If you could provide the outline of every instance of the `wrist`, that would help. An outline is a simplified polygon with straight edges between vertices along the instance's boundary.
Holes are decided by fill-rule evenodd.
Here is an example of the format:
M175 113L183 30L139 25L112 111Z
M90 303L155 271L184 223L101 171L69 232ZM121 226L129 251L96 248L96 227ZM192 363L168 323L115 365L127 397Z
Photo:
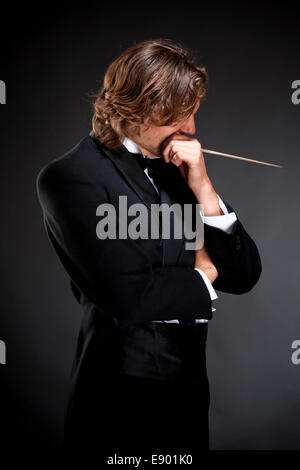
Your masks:
M219 204L219 200L218 196L211 183L210 180L206 180L199 188L196 192L194 192L197 202L203 206L202 213L203 216L216 216L223 215L222 211Z
M205 273L211 284L216 280L218 276L218 272L215 266L205 266L197 265L199 266L195 266L195 268L199 269Z
M199 182L197 185L197 188L193 188L193 191L196 197L199 198L203 197L204 195L214 191L214 189L212 184L208 176L209 175L205 175Z

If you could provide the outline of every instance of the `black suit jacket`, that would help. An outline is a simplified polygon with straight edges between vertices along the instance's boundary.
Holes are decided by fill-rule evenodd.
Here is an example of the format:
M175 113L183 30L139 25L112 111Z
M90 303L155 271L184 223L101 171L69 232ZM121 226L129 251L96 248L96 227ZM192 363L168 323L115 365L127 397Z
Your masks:
M188 321L198 318L212 319L212 303L204 281L194 267L194 251L186 250L184 235L181 240L143 239L112 239L100 240L96 235L96 226L99 221L96 210L100 203L110 203L118 208L120 194L128 197L128 204L143 203L149 209L153 203L159 202L155 190L140 166L124 146L118 151L108 149L90 134L63 156L47 164L39 173L37 180L38 197L43 210L44 222L50 241L70 278L72 290L76 298L82 305L85 312L79 336L77 354L74 364L74 375L75 381L80 370L91 370L101 362L102 371L113 371L112 363L118 370L150 377L169 376L178 372L178 367L163 367L158 358L159 353L152 340L159 324L151 321L176 319ZM257 247L238 218L230 235L219 229L205 225L205 243L219 274L213 285L216 290L237 294L246 293L256 284L261 272L261 264ZM164 164L162 180L170 202L193 203L197 202L177 167L171 164ZM103 333L101 326L105 323L112 326ZM111 359L104 361L103 354ZM229 211L234 210L226 203ZM166 344L166 337L160 344Z

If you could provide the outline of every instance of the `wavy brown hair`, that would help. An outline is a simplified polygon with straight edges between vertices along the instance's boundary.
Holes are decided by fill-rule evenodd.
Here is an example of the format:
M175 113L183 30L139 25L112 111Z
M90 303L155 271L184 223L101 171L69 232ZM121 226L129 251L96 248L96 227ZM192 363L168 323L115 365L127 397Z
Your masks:
M152 126L170 125L184 120L191 115L198 99L202 100L206 95L207 73L205 67L198 65L190 51L174 40L166 39L154 39L137 43L126 50L110 64L106 71L101 89L94 95L92 124L95 137L108 148L119 149L122 144L121 139L137 133L139 135L140 125Z

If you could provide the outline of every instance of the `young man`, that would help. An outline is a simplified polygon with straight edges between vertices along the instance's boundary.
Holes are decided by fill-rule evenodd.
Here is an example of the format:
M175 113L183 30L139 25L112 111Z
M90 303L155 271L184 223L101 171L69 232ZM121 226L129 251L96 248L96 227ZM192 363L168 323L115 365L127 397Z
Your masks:
M197 65L190 53L173 40L160 39L144 41L129 48L107 68L103 85L94 102L93 131L66 154L50 163L40 171L37 181L38 195L43 210L45 226L50 240L70 278L72 291L84 309L72 374L72 384L66 419L65 436L66 447L94 447L107 452L131 449L136 452L141 449L183 451L209 448L208 418L209 396L205 353L208 321L212 318L212 301L217 298L216 290L238 294L246 293L256 284L261 272L261 262L256 246L231 207L219 197L207 173L200 143L193 135L196 131L194 117L205 94L207 75L205 68ZM204 225L204 246L194 250L187 250L185 233L179 238L174 236L175 215L171 222L173 229L169 238L162 235L160 218L158 237L142 237L118 236L121 227L131 225L133 212L121 213L120 197L126 197L128 209L139 203L145 208L144 221L149 219L152 206L158 203L201 206ZM106 237L100 233L99 217L112 206L117 216Z

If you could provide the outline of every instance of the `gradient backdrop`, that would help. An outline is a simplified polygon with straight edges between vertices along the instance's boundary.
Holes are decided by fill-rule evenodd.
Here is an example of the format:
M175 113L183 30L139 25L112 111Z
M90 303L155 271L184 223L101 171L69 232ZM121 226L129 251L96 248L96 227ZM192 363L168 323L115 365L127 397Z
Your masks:
M299 290L299 185L300 167L299 160L300 106L292 103L292 82L300 79L300 62L299 11L293 3L284 2L281 6L268 3L246 5L191 2L144 3L134 8L127 2L122 5L71 7L24 6L7 10L2 17L0 79L6 82L8 103L0 106L1 197L1 297L0 340L6 341L7 365L0 365L1 394L0 411L1 442L19 447L61 448L63 413L71 364L74 353L81 311L69 287L69 281L47 239L35 187L36 176L42 166L66 152L90 131L92 111L89 94L99 89L107 65L125 49L140 40L162 37L176 39L192 50L200 62L207 66L209 77L208 95L197 113L197 136L203 147L283 164L283 170L211 156L205 157L209 174L219 195L232 205L260 250L263 270L259 283L250 293L240 296L219 293L213 321L209 324L208 366L211 394L210 423L212 449L300 449L300 367L291 362L292 342L300 338Z

